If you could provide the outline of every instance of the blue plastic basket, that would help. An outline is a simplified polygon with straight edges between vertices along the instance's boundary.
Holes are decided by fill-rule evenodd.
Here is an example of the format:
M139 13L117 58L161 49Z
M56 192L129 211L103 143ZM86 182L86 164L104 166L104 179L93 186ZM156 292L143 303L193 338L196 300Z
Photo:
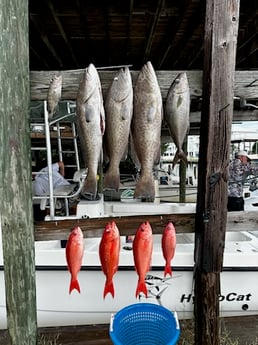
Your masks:
M180 333L180 328L176 313L170 311L164 307L150 303L138 303L126 307L117 312L116 314L111 316L109 334L113 344L118 345L173 345L177 343Z

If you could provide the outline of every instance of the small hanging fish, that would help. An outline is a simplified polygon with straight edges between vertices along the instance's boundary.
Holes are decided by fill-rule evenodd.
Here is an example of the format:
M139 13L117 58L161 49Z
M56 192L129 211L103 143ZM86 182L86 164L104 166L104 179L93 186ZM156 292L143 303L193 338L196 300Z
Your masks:
M114 293L113 277L117 271L119 263L120 241L120 236L119 231L114 221L108 223L105 227L99 247L99 254L102 270L106 277L106 281L104 289L103 297L104 299L109 292L114 298L115 292Z
M177 151L173 160L173 169L177 162L181 159L187 166L187 157L182 148L184 141L189 130L190 124L190 120L189 116L190 112L190 90L186 73L182 72L181 74L180 72L171 85L169 89L165 106L165 111L164 118L167 124L172 138L177 148Z
M47 99L47 106L48 114L49 118L52 118L56 111L58 106L58 104L61 98L62 82L62 75L58 76L55 75L53 79L51 80L48 92Z
M170 221L166 226L163 233L162 238L162 250L165 261L164 277L168 274L172 277L171 261L173 258L175 253L176 243L176 232L174 226Z
M66 259L69 271L70 271L71 276L71 280L70 284L69 293L71 293L73 289L77 289L78 292L80 292L80 287L77 276L81 268L84 250L84 243L82 230L78 226L74 228L69 236L66 246Z

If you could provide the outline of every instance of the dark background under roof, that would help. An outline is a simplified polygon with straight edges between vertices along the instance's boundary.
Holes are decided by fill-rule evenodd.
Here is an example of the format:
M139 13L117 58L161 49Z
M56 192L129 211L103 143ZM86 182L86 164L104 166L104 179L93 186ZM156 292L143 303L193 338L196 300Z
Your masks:
M118 0L109 1L91 0L46 0L42 1L29 0L29 16L30 70L60 70L84 68L90 63L94 63L96 67L107 67L128 64L135 70L140 69L145 62L150 60L156 70L203 69L203 46L205 11L205 1L197 0L193 1L181 0ZM258 2L254 0L240 0L239 32L238 37L236 69L257 69L258 53L258 41L257 26Z

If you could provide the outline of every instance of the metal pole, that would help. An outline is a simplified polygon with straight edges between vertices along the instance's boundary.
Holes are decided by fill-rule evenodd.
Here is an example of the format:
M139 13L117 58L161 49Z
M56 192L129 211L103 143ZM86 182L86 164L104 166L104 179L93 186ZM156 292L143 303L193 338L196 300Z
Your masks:
M49 179L49 193L50 213L50 219L54 218L55 209L54 208L53 186L53 182L52 165L52 159L51 144L49 127L48 116L47 105L47 101L44 101L44 110L45 130L45 135L47 154L48 173Z

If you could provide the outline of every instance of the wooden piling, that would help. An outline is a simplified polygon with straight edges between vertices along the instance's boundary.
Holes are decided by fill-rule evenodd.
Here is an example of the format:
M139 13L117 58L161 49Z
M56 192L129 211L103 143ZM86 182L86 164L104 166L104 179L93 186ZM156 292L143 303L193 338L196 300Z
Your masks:
M12 345L29 345L36 344L37 339L35 274L33 220L32 209L30 139L28 115L30 90L29 77L28 1L2 0L0 11L0 32L1 40L0 59L1 63L0 78L0 193L1 226L4 262L6 300L9 338Z
M227 171L229 160L229 153L232 121L233 115L233 86L239 14L239 0L212 0L206 2L206 12L204 46L203 96L201 119L200 138L199 168L195 235L195 306L194 310L195 316L195 344L202 345L219 345L219 302L218 298L220 283L220 273L222 269L227 215Z

